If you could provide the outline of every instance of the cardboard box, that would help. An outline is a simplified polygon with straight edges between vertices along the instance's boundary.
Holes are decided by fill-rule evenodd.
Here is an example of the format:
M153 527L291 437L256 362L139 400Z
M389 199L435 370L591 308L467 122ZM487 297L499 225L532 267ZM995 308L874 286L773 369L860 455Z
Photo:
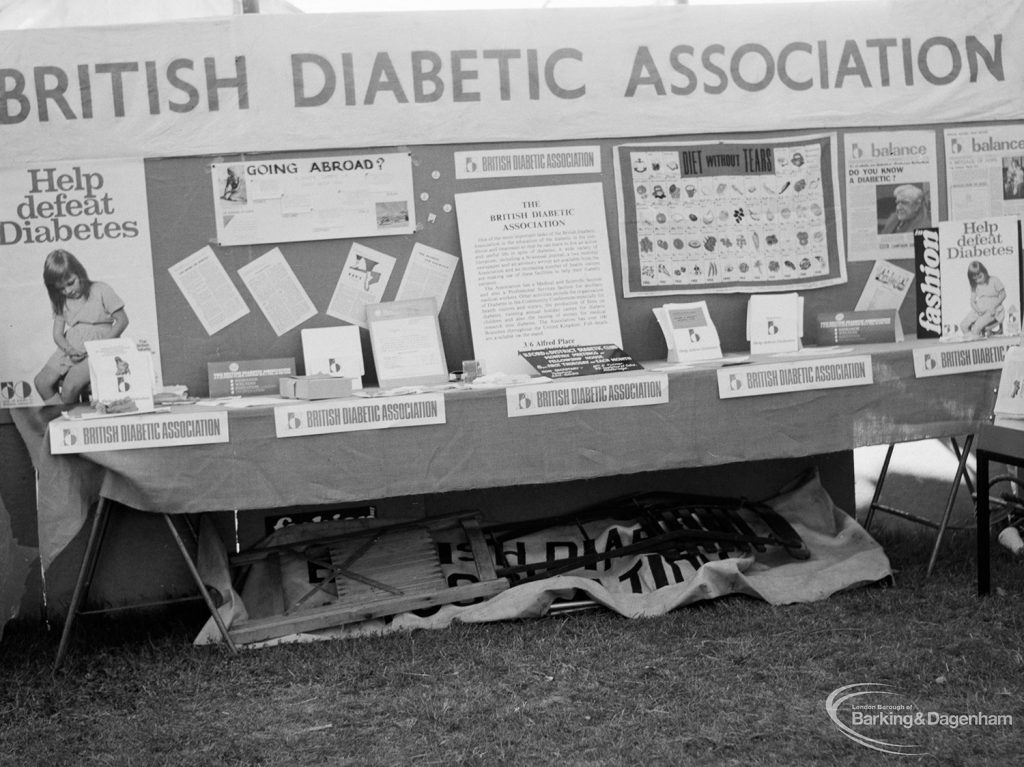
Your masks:
M353 389L352 379L321 374L302 376L288 376L279 378L280 395L284 397L308 400L313 400L351 397Z

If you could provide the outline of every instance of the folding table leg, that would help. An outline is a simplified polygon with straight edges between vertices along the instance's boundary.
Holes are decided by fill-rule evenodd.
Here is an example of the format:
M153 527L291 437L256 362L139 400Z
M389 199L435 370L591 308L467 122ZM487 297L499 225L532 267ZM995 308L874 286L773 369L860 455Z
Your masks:
M888 447L878 479L875 488L872 500L868 508L868 512L864 521L863 526L866 531L869 529L881 496L885 480L887 476L889 465L894 451L895 443L890 443Z
M175 540L193 578L208 608L210 613L224 640L232 653L237 653L238 650L219 612L213 602L195 564L169 514L163 513L164 518Z
M989 457L983 450L979 450L977 458L976 477L978 490L976 508L976 541L977 563L977 590L979 596L987 596L990 592L990 502L988 490L989 482Z
M965 438L963 448L959 449L955 439L950 438L954 449L958 456L958 464L944 511L935 540L926 573L926 577L930 576L937 558L939 549L955 503L961 481L966 480L969 490L973 492L969 477L966 472L966 466L970 455L970 451L974 438L974 434L968 434Z
M62 664L68 646L73 625L82 604L88 593L109 518L108 499L100 497L95 511L95 515L69 608L66 617L53 669L54 675Z

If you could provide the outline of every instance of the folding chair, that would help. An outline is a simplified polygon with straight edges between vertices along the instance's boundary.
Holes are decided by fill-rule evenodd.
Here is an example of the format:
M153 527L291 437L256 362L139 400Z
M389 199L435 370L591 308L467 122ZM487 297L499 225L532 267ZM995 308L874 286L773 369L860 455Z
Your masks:
M979 497L977 505L977 547L978 591L979 596L987 595L990 590L990 527L1004 521L1012 525L1017 518L1024 519L1024 500L1021 496L1022 481L1019 476L1019 470L1024 468L1024 430L997 425L982 426L977 454L978 483L989 490ZM1006 464L1009 472L990 477L990 469L993 464ZM1003 488L1005 492L997 492L997 488Z
M863 526L865 530L869 529L876 511L890 514L914 523L923 525L937 530L936 536L925 577L931 576L945 530L960 530L973 529L975 525L963 526L950 526L949 522L961 484L964 483L973 501L977 496L974 484L967 469L967 465L974 438L974 434L968 434L964 437L962 449L955 436L948 438L958 462L942 516L939 522L881 503L880 500L896 443L889 444Z

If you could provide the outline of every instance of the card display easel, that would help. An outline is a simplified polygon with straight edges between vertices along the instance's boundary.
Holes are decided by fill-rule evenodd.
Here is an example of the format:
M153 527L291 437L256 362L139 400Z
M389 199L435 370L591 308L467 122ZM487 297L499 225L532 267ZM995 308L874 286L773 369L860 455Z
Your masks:
M438 319L436 300L430 297L367 306L366 313L378 380L382 388L439 384L448 382L448 373Z

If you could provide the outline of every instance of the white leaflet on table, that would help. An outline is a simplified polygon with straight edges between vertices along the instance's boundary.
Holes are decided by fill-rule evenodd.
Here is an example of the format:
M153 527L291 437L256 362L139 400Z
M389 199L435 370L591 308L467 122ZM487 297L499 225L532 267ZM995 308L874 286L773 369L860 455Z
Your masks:
M717 330L710 316L706 301L689 303L668 303L653 310L665 337L668 350L667 359L672 362L696 362L721 359L723 355Z
M797 352L801 347L801 338L803 334L803 299L797 292L783 294L758 294L750 296L747 313L747 337L750 342L750 351L751 355Z
M1007 350L1003 362L994 410L995 415L1005 418L1024 419L1024 346L1015 346Z
M365 372L359 326L355 325L346 325L321 328L309 328L301 330L301 335L305 375L315 375L320 374L353 379L353 389L361 389L363 385L362 378Z

